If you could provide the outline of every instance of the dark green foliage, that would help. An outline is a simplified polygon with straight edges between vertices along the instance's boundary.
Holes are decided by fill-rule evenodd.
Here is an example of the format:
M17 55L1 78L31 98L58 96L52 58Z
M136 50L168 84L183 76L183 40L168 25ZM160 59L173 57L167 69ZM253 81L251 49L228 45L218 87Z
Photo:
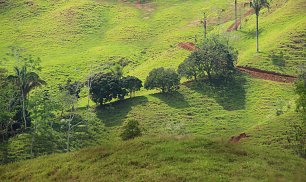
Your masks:
M140 89L142 86L142 81L136 77L134 76L126 76L128 77L123 77L121 81L123 88L124 88L129 92L131 97L132 97L133 93L135 96L135 92L140 90Z
M10 128L12 128L13 123L11 119L11 118L13 114L12 110L10 106L11 100L13 97L14 91L10 84L6 79L7 75L6 76L7 71L4 69L0 69L0 141L5 141L8 137L10 134Z
M78 81L72 82L72 80L70 79L68 79L65 85L61 85L61 83L59 86L59 90L62 91L67 91L69 95L72 95L76 97L76 98L80 98L79 93L80 95L81 89L84 85L80 82Z
M136 137L141 136L141 130L140 130L138 121L134 120L129 120L131 121L128 121L126 125L123 127L123 131L121 135L121 136L123 140L127 140L132 139Z
M231 78L235 70L235 64L237 60L238 56L238 52L233 48L227 44L218 39L219 38L212 38L208 39L203 43L202 47L192 53L179 67L178 71L180 75L185 76L189 79L193 78L196 79L200 76L202 78L206 76L211 80L214 78L222 78L224 79Z
M177 90L178 88L179 90L180 79L179 75L175 72L175 70L170 69L166 69L162 67L160 68L158 68L154 69L150 72L148 77L146 78L145 85L144 85L146 89L160 89L162 93L168 92L172 92Z
M185 76L187 79L191 79L194 78L194 80L197 80L198 77L201 72L201 69L197 63L199 62L197 61L201 59L199 53L196 51L189 55L189 56L184 62L180 64L178 68L178 72L181 76Z
M38 74L34 72L28 71L27 66L25 65L20 68L18 67L14 67L15 73L16 74L8 76L8 78L15 87L17 91L16 99L18 104L19 102L22 113L21 112L22 117L25 130L29 125L30 127L30 121L27 112L28 100L28 96L31 91L40 86L46 84L46 82L40 78ZM18 112L17 114L17 119L18 117Z
M257 16L258 16L261 10L262 9L266 7L270 8L268 7L270 7L269 0L253 0L250 2L250 6L254 9Z
M91 97L93 101L102 105L105 103L117 98L122 99L127 95L127 90L122 87L120 79L116 76L112 75L114 74L109 73L103 74L105 73L99 73L94 76L90 90Z

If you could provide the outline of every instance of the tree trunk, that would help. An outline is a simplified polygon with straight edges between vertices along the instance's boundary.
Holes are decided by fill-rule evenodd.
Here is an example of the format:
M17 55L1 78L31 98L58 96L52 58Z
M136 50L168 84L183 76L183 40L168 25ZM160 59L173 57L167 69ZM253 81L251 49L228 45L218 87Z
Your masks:
M256 50L258 54L259 51L259 14L256 14Z
M26 111L25 104L25 98L23 89L21 89L22 95L22 112L24 123L25 129L26 131L27 125L26 116L25 109Z
M235 0L235 30L237 31L238 30L238 26L237 13L237 0Z

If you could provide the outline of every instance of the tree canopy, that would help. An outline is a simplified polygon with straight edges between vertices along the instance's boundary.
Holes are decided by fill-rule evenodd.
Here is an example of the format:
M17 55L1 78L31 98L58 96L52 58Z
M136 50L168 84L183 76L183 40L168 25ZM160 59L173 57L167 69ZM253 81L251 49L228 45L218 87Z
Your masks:
M160 89L162 93L176 91L179 87L180 82L180 78L176 71L172 69L166 69L162 67L158 68L156 68L151 71L146 79L145 84L145 88L148 89Z

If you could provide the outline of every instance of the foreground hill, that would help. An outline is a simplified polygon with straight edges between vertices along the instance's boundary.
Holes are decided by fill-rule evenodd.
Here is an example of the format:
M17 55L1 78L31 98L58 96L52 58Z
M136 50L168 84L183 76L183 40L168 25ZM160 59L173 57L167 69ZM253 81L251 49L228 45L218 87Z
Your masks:
M2 181L289 181L302 182L305 178L305 161L293 156L279 148L272 148L265 146L258 146L246 144L233 145L221 140L212 140L205 138L198 138L187 136L165 136L156 138L143 138L112 146L99 147L87 149L76 152L49 156L0 167L0 177Z

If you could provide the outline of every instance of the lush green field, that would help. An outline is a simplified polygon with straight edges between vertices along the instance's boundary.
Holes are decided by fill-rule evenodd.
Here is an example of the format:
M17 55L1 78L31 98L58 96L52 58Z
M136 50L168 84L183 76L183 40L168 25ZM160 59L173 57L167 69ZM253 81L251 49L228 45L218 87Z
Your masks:
M92 115L93 121L90 132L95 137L87 138L85 146L103 145L65 154L57 154L11 164L0 167L0 181L121 181L125 180L130 181L304 181L306 166L305 159L299 157L287 142L288 131L292 129L289 125L293 122L299 122L303 119L295 112L295 96L292 85L250 78L246 75L239 75L236 80L229 83L216 84L187 82L182 84L178 93L165 95L152 91L143 90L137 93L137 97L96 108L92 104ZM95 68L107 61L118 61L122 56L133 61L124 70L126 75L134 75L144 80L150 70L160 66L176 68L190 53L178 47L178 42L193 42L196 34L200 42L203 33L202 26L199 22L203 10L208 13L209 34L219 33L228 39L239 51L239 65L246 65L258 68L296 75L300 64L305 63L305 42L306 4L305 0L281 0L273 3L270 11L264 10L260 17L260 45L261 53L255 53L255 16L248 17L242 21L242 29L237 32L226 33L226 29L233 23L233 5L231 0L177 0L167 1L157 0L141 6L128 2L106 0L54 1L33 0L28 3L24 1L11 0L6 4L0 4L0 56L4 58L9 46L17 46L24 49L24 54L32 54L41 58L43 69L41 74L50 87L64 81L68 78L84 80L90 74L91 66ZM123 142L119 137L123 123L131 119L138 120L143 131L143 136L134 140ZM18 155L20 159L29 158L27 142L31 139L25 135L11 139L8 153L13 157ZM229 137L245 132L251 136L236 144L228 143ZM281 66L271 58L272 50L278 55L282 49L287 65ZM11 62L2 62L8 69L12 69ZM79 105L79 112L83 113L83 99ZM218 13L221 9L225 10L218 19ZM277 111L284 113L277 116ZM247 8L240 11L246 12Z

